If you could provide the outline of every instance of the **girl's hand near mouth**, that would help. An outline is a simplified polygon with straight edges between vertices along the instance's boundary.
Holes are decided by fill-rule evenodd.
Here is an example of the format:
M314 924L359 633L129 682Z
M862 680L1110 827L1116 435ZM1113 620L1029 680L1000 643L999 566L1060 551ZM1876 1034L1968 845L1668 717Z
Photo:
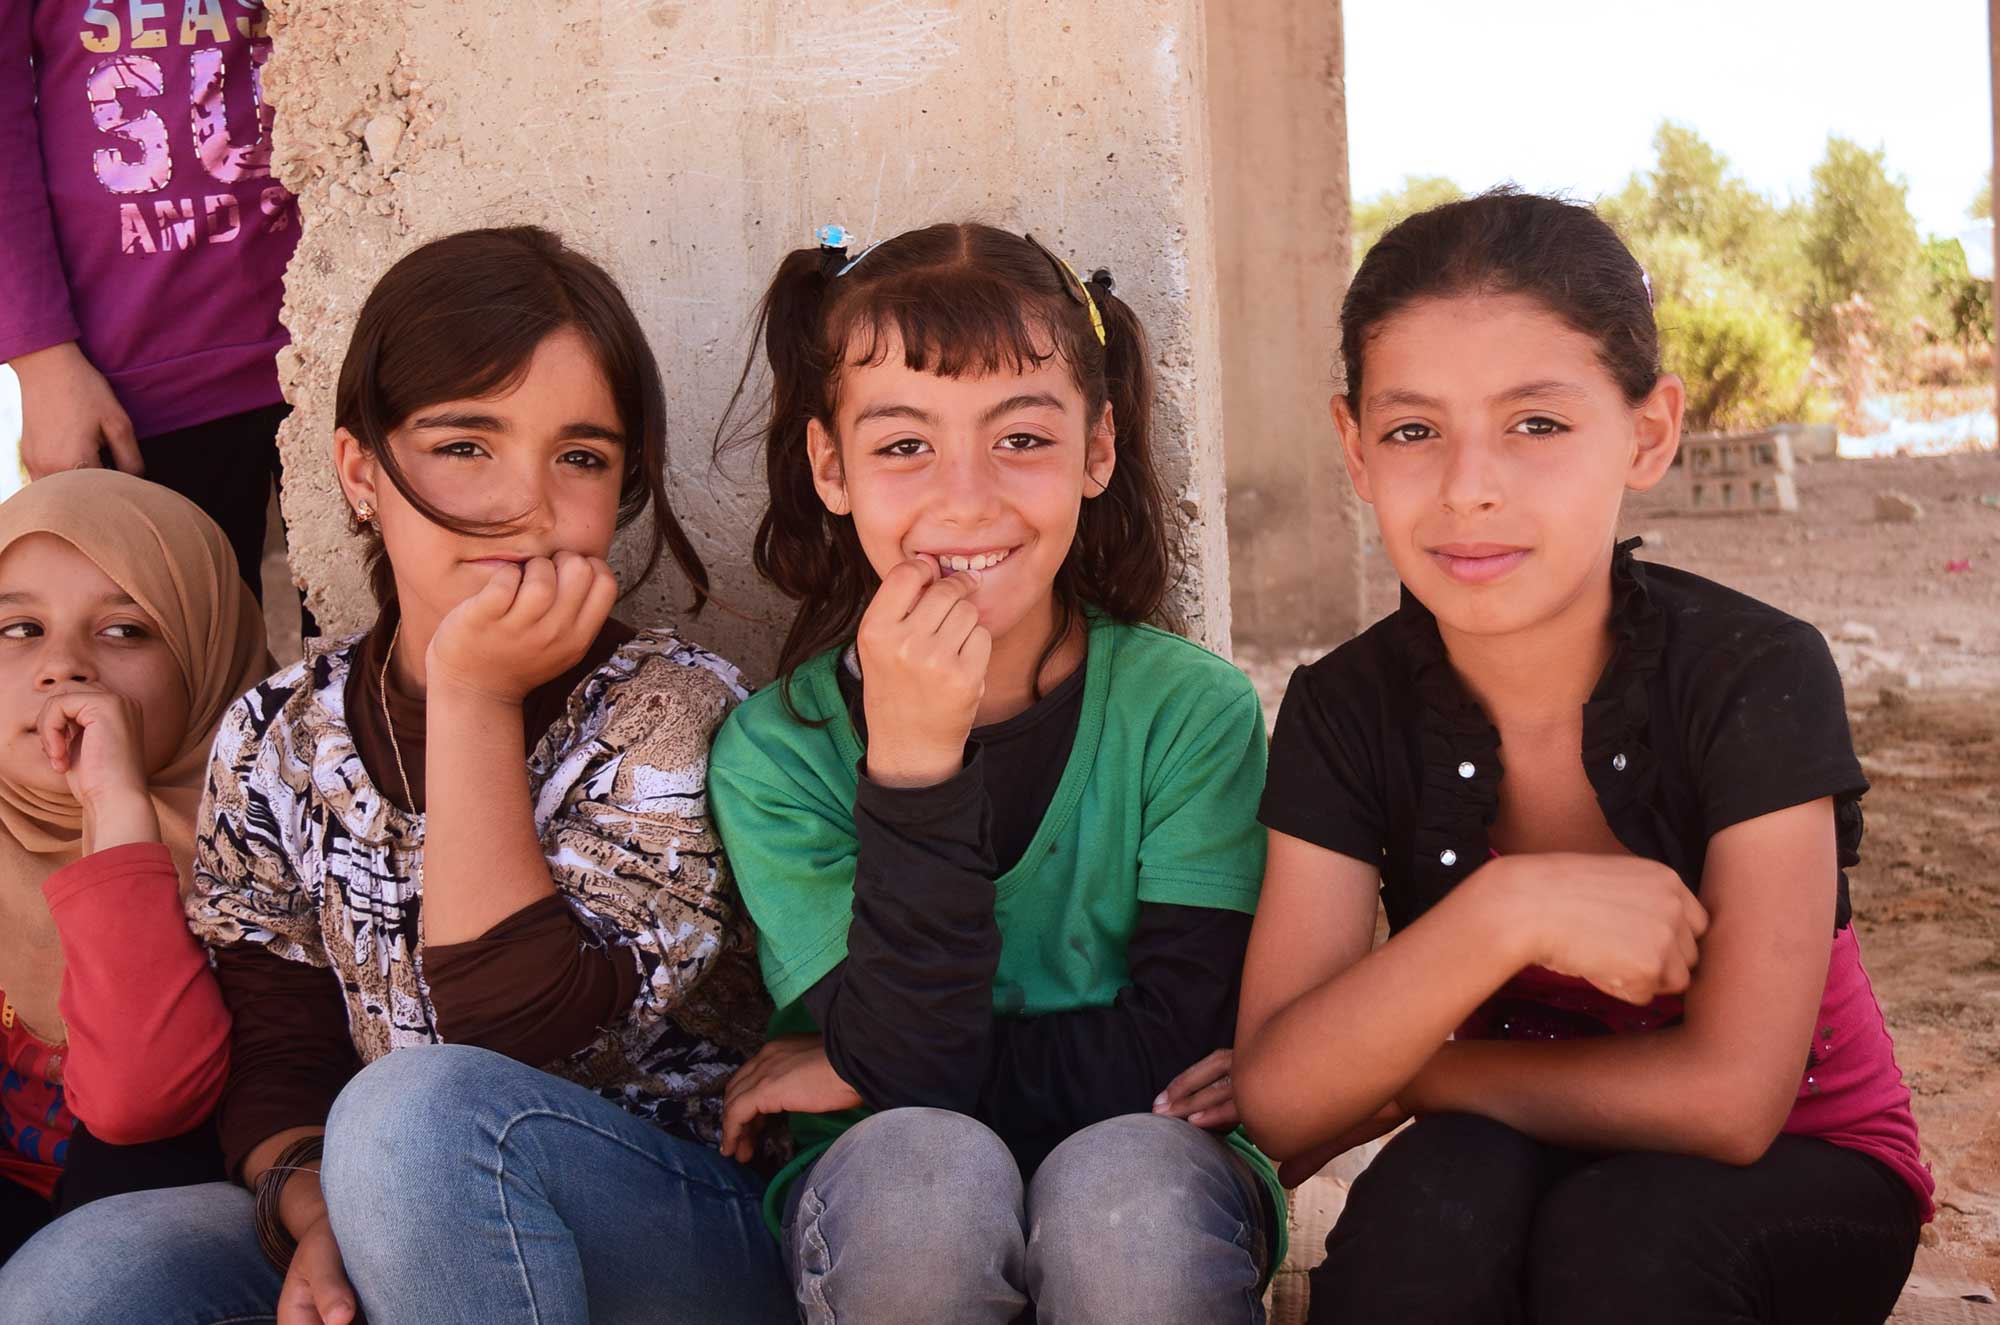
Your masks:
M867 773L876 782L890 787L933 786L954 776L963 766L964 752L984 690L992 640L969 599L981 584L978 571L965 571L942 577L935 559L923 555L892 568L863 616L857 635L868 733Z
M442 688L518 706L532 690L562 674L583 658L615 605L619 586L606 561L563 550L554 555L496 569L486 586L446 614L431 640L426 665L427 688L434 696Z
M130 699L100 686L71 683L46 699L37 723L37 735L53 769L62 774L84 812L83 852L87 854L110 846L160 840L158 816L148 790L139 709Z

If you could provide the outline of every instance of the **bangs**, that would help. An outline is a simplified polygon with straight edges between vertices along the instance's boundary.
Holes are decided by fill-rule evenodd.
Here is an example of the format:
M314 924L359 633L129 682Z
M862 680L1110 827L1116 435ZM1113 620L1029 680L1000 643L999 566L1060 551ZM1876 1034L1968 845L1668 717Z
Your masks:
M1023 290L1018 281L965 262L947 267L922 268L857 285L846 299L837 298L826 319L824 350L828 366L835 369L881 364L900 342L903 363L909 370L953 378L1027 373L1057 359L1067 362L1080 388L1087 379L1081 369L1085 313L1063 294Z
M488 399L513 389L526 377L536 350L547 337L568 327L581 335L608 381L612 376L601 343L592 329L560 316L551 316L548 304L512 301L474 306L443 303L414 314L396 330L396 343L379 356L374 384L378 394L378 426L397 427L420 410L451 401ZM397 353L403 346L422 347L416 353Z

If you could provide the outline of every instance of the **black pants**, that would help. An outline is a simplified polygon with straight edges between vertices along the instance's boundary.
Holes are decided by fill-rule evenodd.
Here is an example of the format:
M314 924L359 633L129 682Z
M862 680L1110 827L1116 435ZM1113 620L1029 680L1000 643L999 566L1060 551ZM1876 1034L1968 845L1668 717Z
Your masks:
M0 1178L0 1265L4 1265L7 1259L38 1230L53 1218L52 1204L35 1192L8 1179Z
M1357 1180L1328 1242L1328 1258L1311 1274L1310 1321L1318 1325L1518 1325L1651 1325L1881 1325L1893 1307L1913 1261L1919 1230L1917 1205L1906 1183L1877 1160L1817 1139L1782 1136L1760 1162L1747 1167L1657 1153L1588 1154L1543 1144L1497 1122L1464 1114L1423 1118L1393 1140Z
M266 532L267 508L273 482L280 477L276 433L291 407L277 404L139 440L147 478L177 492L196 503L224 530L236 554L239 572L262 602L261 566Z
M226 1176L215 1124L212 1120L181 1136L128 1146L113 1145L96 1137L79 1120L69 1140L62 1173L52 1201L4 1179L0 1179L0 1265L47 1222L91 1201L124 1193L218 1181Z

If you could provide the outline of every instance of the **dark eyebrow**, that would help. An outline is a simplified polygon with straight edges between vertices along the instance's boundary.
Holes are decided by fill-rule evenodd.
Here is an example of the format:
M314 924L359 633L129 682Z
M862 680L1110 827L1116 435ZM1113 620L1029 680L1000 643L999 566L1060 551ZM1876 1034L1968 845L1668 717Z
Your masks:
M1500 404L1516 402L1524 399L1555 397L1568 400L1583 400L1588 393L1574 384L1554 379L1541 379L1520 384L1490 397L1489 403ZM1391 388L1371 396L1366 401L1366 408L1374 413L1402 407L1418 410L1434 410L1443 408L1443 401L1410 390Z
M511 431L509 424L498 416L469 413L445 413L418 417L412 420L409 426L415 429L432 430L452 430L506 435ZM621 446L626 443L622 433L599 423L579 421L564 425L556 435L556 441L595 440Z
M445 413L418 417L412 420L409 426L416 429L447 429L494 433L504 433L510 430L505 422L496 416L470 413Z
M917 422L935 425L937 420L934 415L913 405L892 403L869 406L855 420L856 425L876 419L889 418L907 418Z
M603 425L589 422L573 422L558 430L557 441L596 440L621 447L625 445L625 437L621 432Z
M1065 409L1064 404L1050 393L1042 392L1015 395L999 402L981 414L981 423L988 425L1003 415L1026 409L1052 409L1063 413Z
M1370 396L1366 402L1366 408L1372 412L1380 412L1398 407L1404 407L1421 410L1442 408L1442 401L1407 389L1391 388Z
M1492 403L1509 403L1537 397L1553 397L1572 401L1585 399L1588 393L1574 384L1554 379L1542 379L1521 384L1492 397Z

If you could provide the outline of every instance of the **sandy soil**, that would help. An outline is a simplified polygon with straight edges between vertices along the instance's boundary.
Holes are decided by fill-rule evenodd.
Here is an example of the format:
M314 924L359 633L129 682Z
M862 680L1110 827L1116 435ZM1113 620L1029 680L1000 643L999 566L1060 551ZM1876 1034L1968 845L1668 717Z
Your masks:
M1678 513L1678 478L1627 505L1625 532L1650 536L1642 557L1685 567L1741 589L1819 626L1830 635L1845 677L1856 746L1871 780L1862 864L1850 876L1858 933L1913 1093L1927 1158L1938 1178L1939 1218L1926 1238L1975 1281L2000 1286L2000 453L1832 462L1799 467L1799 515L1698 517ZM1274 709L1294 657L1262 655L1241 659ZM1873 499L1884 489L1905 493L1924 507L1923 519L1903 525L1876 522ZM1371 550L1369 584L1371 616L1393 608L1397 582L1384 557Z

